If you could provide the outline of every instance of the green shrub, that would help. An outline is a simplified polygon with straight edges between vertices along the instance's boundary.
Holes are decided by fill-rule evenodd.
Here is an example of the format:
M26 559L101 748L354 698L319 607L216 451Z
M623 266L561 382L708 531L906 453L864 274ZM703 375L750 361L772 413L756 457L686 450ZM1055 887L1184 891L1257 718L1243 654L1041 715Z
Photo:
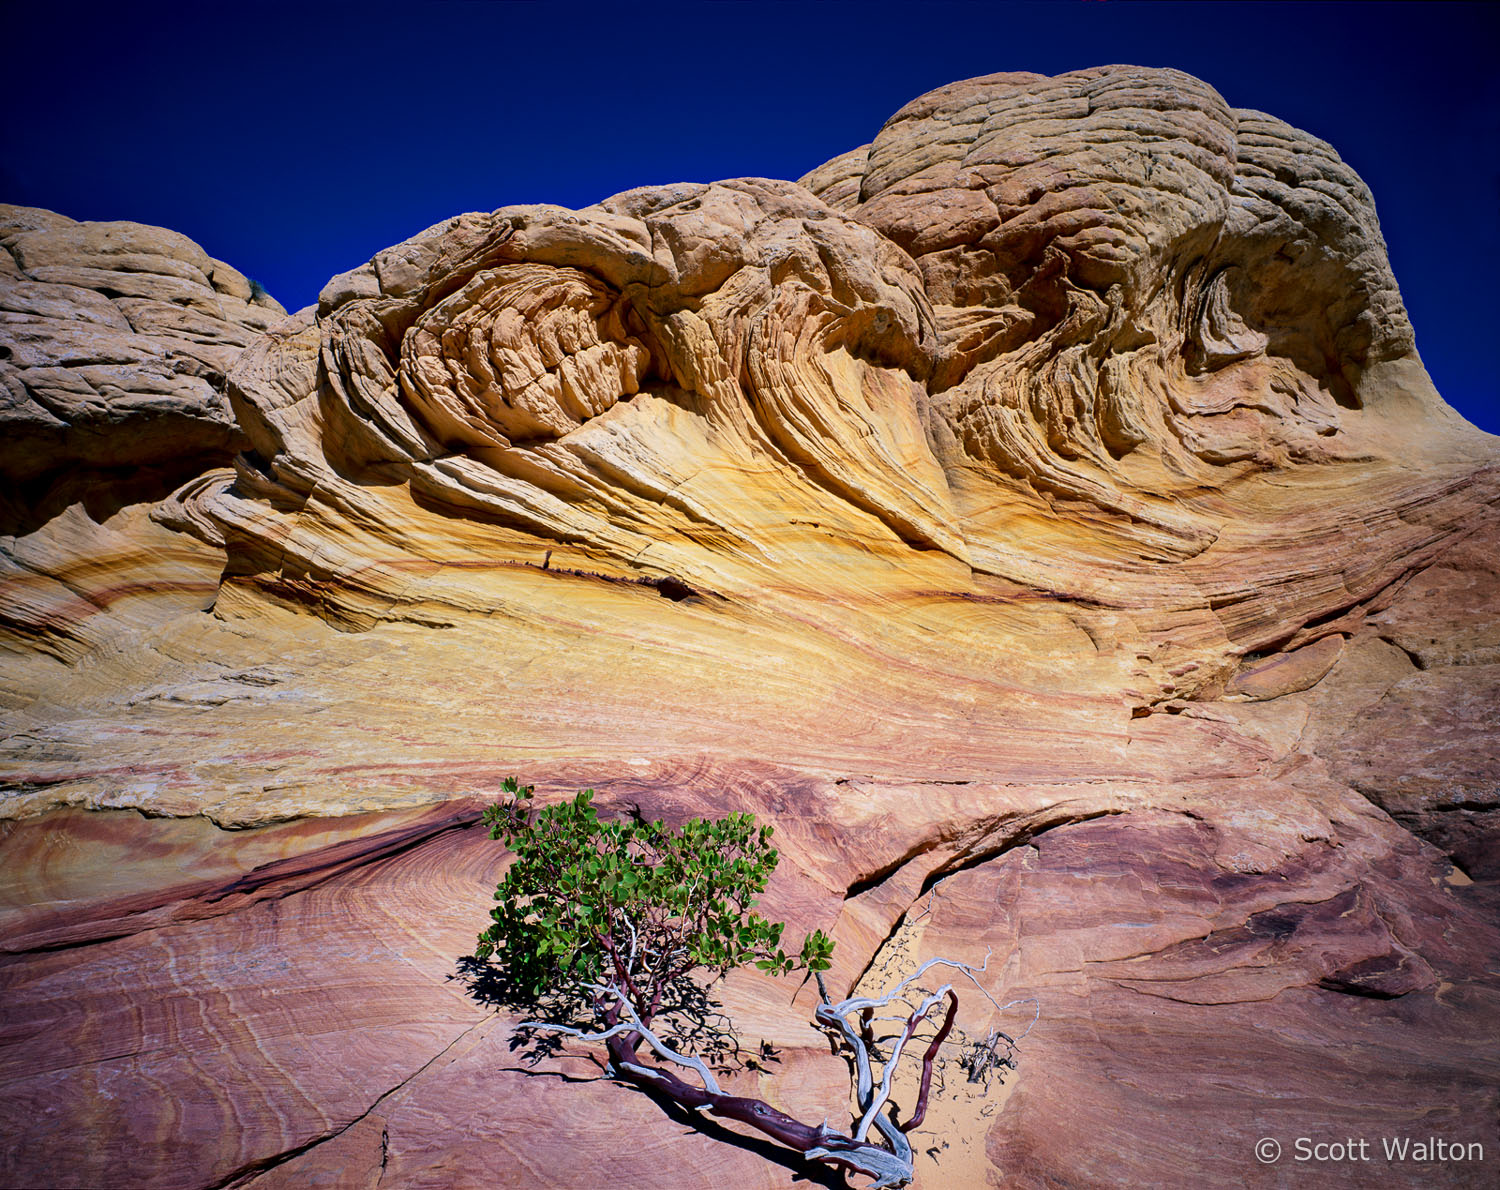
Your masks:
M475 955L482 960L503 949L512 979L531 995L604 981L622 989L649 1025L670 985L698 970L718 975L748 963L775 973L828 969L834 943L819 930L806 936L799 951L789 955L780 945L784 927L753 911L780 858L770 842L774 829L741 812L718 820L692 819L675 829L647 820L600 821L589 789L565 802L535 812L532 806L533 789L509 778L503 787L513 800L485 810L492 838L504 841L516 857L497 887L491 925L479 936Z

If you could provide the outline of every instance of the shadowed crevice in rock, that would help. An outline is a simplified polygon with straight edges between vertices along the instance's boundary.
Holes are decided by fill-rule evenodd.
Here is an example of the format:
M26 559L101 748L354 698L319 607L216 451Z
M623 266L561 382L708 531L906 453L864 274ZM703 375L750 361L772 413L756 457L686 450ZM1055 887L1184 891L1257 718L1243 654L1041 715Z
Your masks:
M986 842L983 847L968 849L954 857L941 867L930 872L923 878L921 892L926 893L943 880L954 874L999 858L1013 848L1030 844L1036 837L1050 831L1090 821L1097 818L1123 813L1118 807L1083 813L1056 821L1050 821L1034 827L1027 827L998 843Z

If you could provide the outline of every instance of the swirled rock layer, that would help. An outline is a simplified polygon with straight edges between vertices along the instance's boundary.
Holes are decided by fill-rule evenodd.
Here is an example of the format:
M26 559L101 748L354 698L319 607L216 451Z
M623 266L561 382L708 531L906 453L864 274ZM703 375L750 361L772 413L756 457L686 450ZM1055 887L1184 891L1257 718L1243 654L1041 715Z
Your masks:
M523 1062L512 1025L458 969L505 856L472 828L481 800L513 773L550 798L595 785L606 812L683 817L745 809L775 823L783 859L766 910L838 939L835 985L872 987L934 952L981 964L994 1002L966 987L958 1041L1022 1033L1019 1065L971 1083L953 1050L922 1141L923 1185L1279 1185L1256 1141L1368 1139L1379 1165L1307 1168L1309 1185L1484 1185L1483 1165L1388 1161L1381 1137L1500 1147L1496 1131L1500 662L1500 452L1442 403L1421 366L1367 189L1329 146L1176 71L1110 66L1052 77L1006 73L954 84L912 101L862 146L794 182L752 179L636 189L581 211L534 205L454 217L328 282L316 305L268 326L252 308L220 366L233 432L174 490L38 505L6 551L5 730L0 946L6 1008L0 1177L13 1185L785 1185L798 1175L768 1146L673 1119L605 1080L583 1050ZM756 1056L726 1078L798 1116L842 1122L846 1074L805 1021L809 996L747 974L714 993ZM220 275L174 248L173 284ZM76 308L103 319L124 300L95 289ZM113 241L61 227L89 253L111 258ZM147 555L151 581L102 594ZM58 232L37 213L6 245ZM10 254L40 284L40 247ZM210 400L195 424L230 424Z
M209 606L223 565L222 552L151 522L148 506L209 468L226 465L245 444L225 395L225 375L243 351L286 312L258 286L178 232L129 222L83 223L40 209L0 205L0 650L22 659L33 650L71 660L120 631Z

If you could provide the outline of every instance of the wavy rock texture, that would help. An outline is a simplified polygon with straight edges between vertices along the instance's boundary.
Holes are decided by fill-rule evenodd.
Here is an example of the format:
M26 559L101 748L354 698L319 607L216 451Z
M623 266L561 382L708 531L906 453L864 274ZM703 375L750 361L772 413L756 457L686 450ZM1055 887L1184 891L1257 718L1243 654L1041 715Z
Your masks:
M225 396L225 375L245 348L286 312L238 272L174 231L127 222L81 223L42 209L0 206L0 644L75 660L125 626L150 626L186 610L211 606L223 555L147 519L149 504L210 467L225 465L246 445Z
M794 183L756 179L633 190L584 211L515 206L442 223L328 283L316 305L274 325L169 233L114 232L10 208L16 342L54 341L22 319L89 325L163 296L93 281L102 270L173 277L181 312L219 292L230 421L208 393L173 423L204 428L186 477L143 447L161 427L98 387L121 452L48 456L138 469L106 505L61 493L18 506L5 598L4 1129L0 1176L13 1185L784 1185L796 1174L760 1142L685 1128L643 1097L603 1082L582 1050L527 1066L506 1016L456 975L504 856L473 827L480 796L512 772L554 796L591 783L605 806L668 817L745 808L776 822L784 859L766 906L801 926L832 926L845 988L939 952L989 965L997 995L1040 1005L1017 1068L985 1091L949 1064L918 1171L926 1185L1281 1184L1252 1154L1257 1138L1436 1137L1499 1149L1495 747L1500 689L1500 453L1440 401L1421 366L1367 190L1330 147L1175 71L1108 67L1058 76L998 75L943 87L900 110L871 141ZM721 1004L755 1054L730 1081L811 1120L839 1120L846 1075L808 1025L809 996L746 974L721 988ZM1386 1165L1392 1184L1485 1184L1484 1165ZM970 994L964 1035L1026 1028L1030 1005L996 1015ZM1295 1171L1310 1185L1367 1185L1370 1169L1329 1164ZM34 311L27 287L86 281L92 295ZM154 322L109 332L165 360Z

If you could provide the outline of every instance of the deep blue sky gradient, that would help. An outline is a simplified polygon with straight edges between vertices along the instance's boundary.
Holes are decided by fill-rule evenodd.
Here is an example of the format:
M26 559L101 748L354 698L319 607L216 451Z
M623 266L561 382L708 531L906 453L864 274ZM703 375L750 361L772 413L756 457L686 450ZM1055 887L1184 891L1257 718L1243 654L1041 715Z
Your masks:
M1013 68L1048 73L1113 62L1181 68L1212 83L1233 106L1260 108L1328 140L1370 185L1423 357L1443 395L1475 424L1500 433L1500 382L1495 379L1493 285L1500 268L1500 4L1136 3L1065 0L1047 3L486 3L470 0L345 5L224 2L95 5L12 0L5 5L6 61L0 84L0 200L43 206L80 219L128 219L176 228L262 283L291 310L313 301L326 278L452 214L530 201L580 207L635 185L753 175L795 179L820 162L870 139L889 115L924 90L958 79Z

